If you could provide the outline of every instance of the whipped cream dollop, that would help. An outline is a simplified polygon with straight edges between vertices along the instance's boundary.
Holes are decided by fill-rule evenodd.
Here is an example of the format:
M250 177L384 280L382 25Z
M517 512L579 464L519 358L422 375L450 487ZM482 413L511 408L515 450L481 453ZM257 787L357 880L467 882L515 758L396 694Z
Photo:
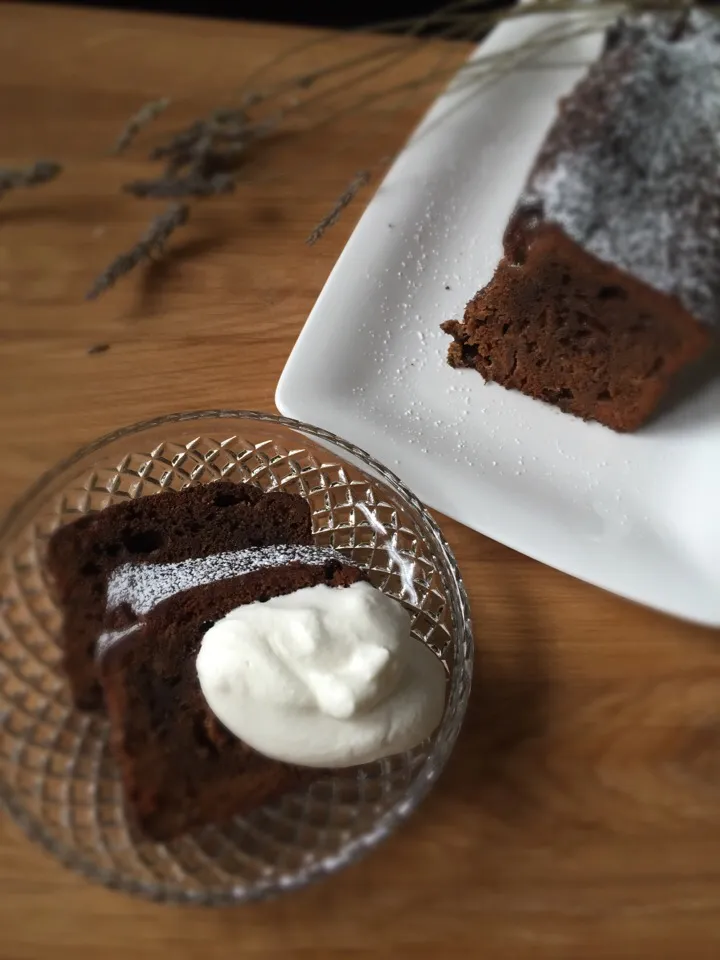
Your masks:
M313 767L344 767L369 762L410 749L430 735L439 723L444 709L446 676L442 663L423 643L410 637L410 617L399 603L362 581L345 588L333 588L323 584L236 608L208 629L202 640L196 663L200 685L211 711L234 734L257 751L276 760Z

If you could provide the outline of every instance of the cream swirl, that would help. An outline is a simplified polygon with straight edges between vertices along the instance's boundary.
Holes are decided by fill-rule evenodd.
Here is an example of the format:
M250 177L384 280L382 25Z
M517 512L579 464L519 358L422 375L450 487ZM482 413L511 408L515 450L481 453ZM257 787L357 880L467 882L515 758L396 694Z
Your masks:
M346 588L332 588L322 584L268 600L238 607L213 625L205 634L196 660L200 685L211 710L230 731L261 754L285 762L314 767L344 767L368 762L412 748L432 733L441 720L445 696L445 672L439 659L422 643L411 638L409 616L401 605L363 581Z

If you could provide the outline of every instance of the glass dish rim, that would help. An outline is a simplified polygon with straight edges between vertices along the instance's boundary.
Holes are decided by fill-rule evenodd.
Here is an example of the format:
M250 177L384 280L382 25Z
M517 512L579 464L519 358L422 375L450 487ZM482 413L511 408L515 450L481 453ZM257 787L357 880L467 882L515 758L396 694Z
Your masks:
M4 552L6 543L27 520L25 512L63 476L76 465L114 443L137 434L165 426L207 420L252 421L284 427L331 446L359 461L362 467L368 467L396 494L416 510L433 549L450 575L448 596L456 626L453 641L456 647L468 652L456 670L469 672L464 697L460 697L458 673L453 675L449 686L448 705L455 701L456 726L449 737L437 738L410 787L368 830L349 841L338 853L321 859L281 884L273 880L266 887L261 882L250 888L240 885L223 890L185 890L160 881L152 883L121 877L114 871L100 867L71 847L56 839L38 818L24 809L9 784L0 776L0 806L30 839L50 854L61 864L92 882L155 902L219 906L258 901L286 891L302 888L356 862L390 836L418 807L436 781L450 756L463 723L469 699L474 659L473 628L468 598L454 554L432 515L399 477L364 450L326 430L293 418L260 411L220 408L176 412L138 421L105 434L82 446L44 472L12 504L0 520L0 557Z

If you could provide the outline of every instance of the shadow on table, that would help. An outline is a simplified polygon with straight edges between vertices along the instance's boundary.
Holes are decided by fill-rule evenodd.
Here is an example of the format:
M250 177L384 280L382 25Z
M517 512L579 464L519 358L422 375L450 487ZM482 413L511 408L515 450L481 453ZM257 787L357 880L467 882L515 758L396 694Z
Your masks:
M444 789L493 816L505 821L523 816L530 807L531 798L523 786L526 770L528 779L546 730L551 683L549 671L547 643L530 601L517 586L506 583L493 587L504 600L499 612L479 609L476 627L476 665L472 693L463 729L454 755L442 780ZM512 638L502 657L484 648L483 639L501 633Z
M231 236L219 234L215 236L195 237L182 242L176 241L167 247L162 256L142 264L138 267L139 279L136 303L127 315L129 319L141 320L146 317L156 315L162 310L163 295L167 292L167 285L181 277L184 266L188 263L208 254L215 253L233 241Z

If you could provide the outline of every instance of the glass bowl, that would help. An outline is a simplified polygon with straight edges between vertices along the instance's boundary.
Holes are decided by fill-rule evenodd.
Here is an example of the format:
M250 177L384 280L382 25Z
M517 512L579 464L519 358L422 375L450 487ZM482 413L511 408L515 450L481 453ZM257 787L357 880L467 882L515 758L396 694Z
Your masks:
M23 829L66 865L107 886L158 900L214 905L252 900L298 887L351 863L385 838L417 807L446 763L460 728L469 697L473 660L473 642L468 603L453 555L432 518L399 479L361 450L320 429L268 414L239 411L210 411L171 415L122 429L87 446L43 476L13 508L0 528L0 801ZM138 837L126 820L120 784L108 745L106 718L74 710L59 665L58 633L59 615L49 592L44 566L45 545L53 529L81 515L124 500L222 479L299 493L310 503L316 543L331 545L367 570L374 585L402 602L413 618L413 634L437 652L449 674L444 720L432 738L411 752L357 768L352 777L329 778L223 826L205 827L164 845Z

